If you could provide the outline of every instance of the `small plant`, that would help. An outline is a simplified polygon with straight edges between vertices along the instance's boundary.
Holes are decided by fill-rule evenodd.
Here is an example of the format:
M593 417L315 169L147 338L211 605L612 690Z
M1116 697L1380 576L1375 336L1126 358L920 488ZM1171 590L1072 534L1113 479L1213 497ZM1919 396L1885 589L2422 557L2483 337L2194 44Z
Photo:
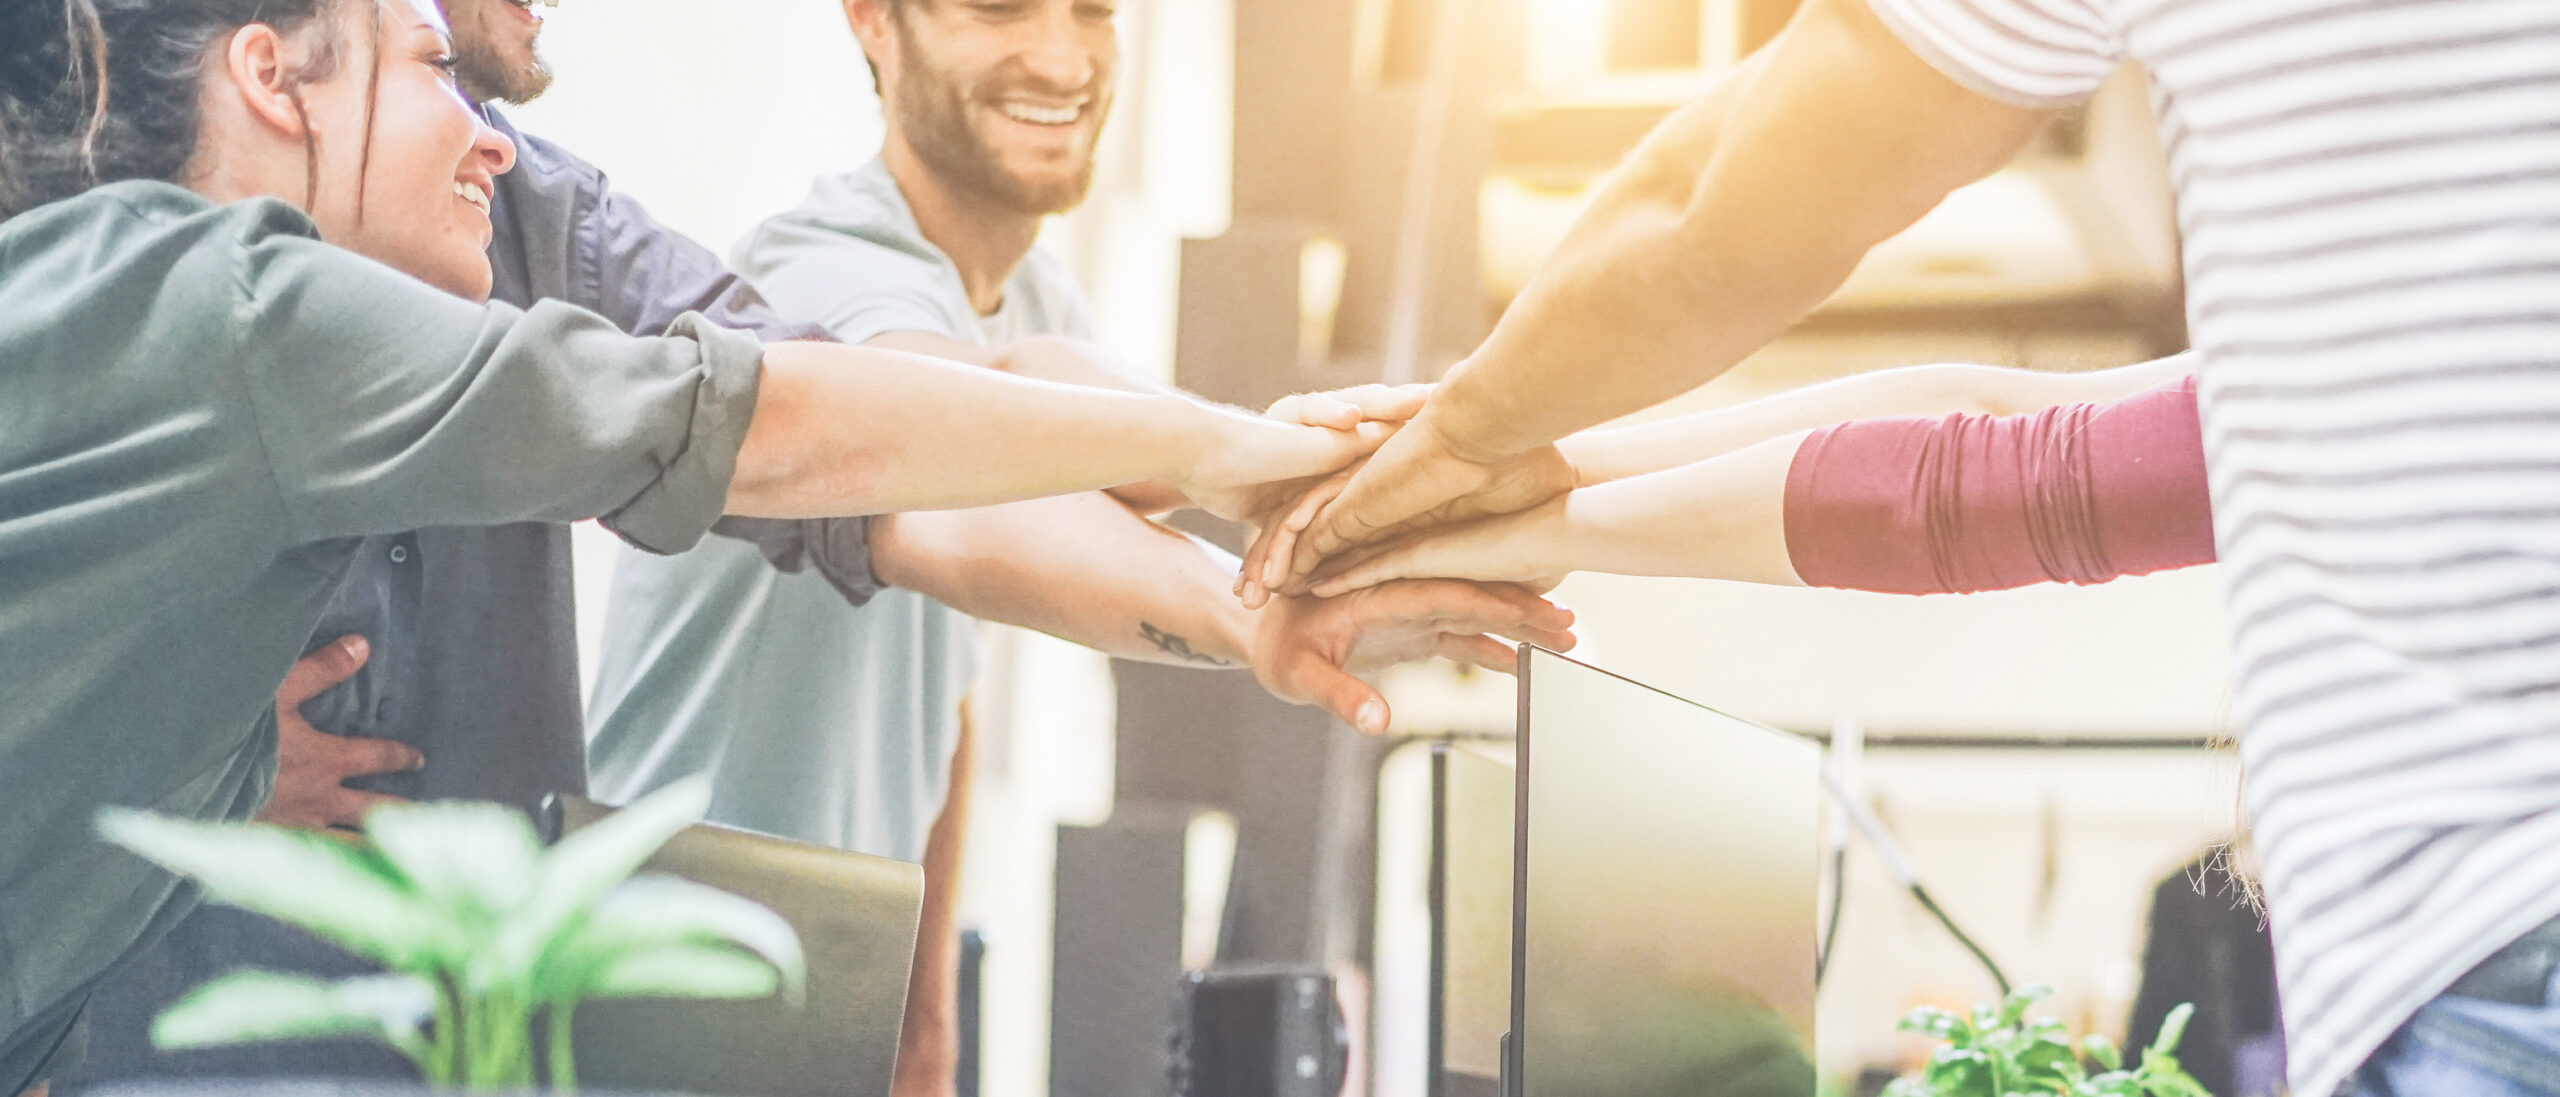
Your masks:
M2090 1034L2075 1044L2060 1021L2050 1017L2025 1018L2031 1003L2054 992L2050 986L2029 986L2008 995L1997 1008L1977 1005L1969 1017L1929 1006L1912 1011L1899 1028L1947 1042L1920 1072L1894 1080L1884 1092L1884 1097L2205 1097L2212 1094L2179 1065L2173 1054L2194 1009L2185 1003L2172 1010L2139 1067L2127 1070L2115 1045L2102 1035Z
M707 781L680 782L544 849L524 817L505 806L460 802L387 805L368 815L361 841L263 825L197 823L120 809L102 813L99 826L106 838L202 883L210 898L287 921L388 969L388 973L335 982L257 970L240 970L199 987L155 1020L154 1043L169 1049L340 1035L375 1036L407 1055L430 1083L484 1089L525 1087L535 1082L534 1024L545 1020L548 1081L563 1093L576 1088L570 1021L581 1000L643 997L741 999L800 993L804 960L796 933L778 915L743 898L673 877L630 875L669 838L700 818L710 799Z

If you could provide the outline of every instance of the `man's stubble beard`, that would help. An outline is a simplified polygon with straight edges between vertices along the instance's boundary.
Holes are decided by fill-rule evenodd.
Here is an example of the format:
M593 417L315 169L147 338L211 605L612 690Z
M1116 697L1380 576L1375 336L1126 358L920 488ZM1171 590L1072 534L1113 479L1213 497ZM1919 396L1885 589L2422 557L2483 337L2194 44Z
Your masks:
M997 151L979 137L966 99L956 90L956 83L917 63L921 58L910 42L906 54L916 71L906 81L908 93L898 96L897 120L905 141L928 170L952 186L1025 215L1040 216L1065 213L1080 205L1090 190L1095 164L1093 149L1101 134L1098 124L1084 150L1078 170L1068 179L1046 182L1028 181L1006 170ZM1091 108L1107 120L1109 98L1102 98Z
M508 61L509 50L490 40L484 17L475 12L470 20L449 20L454 37L455 77L465 93L477 101L523 104L542 96L553 83L553 73L541 57L537 42L527 40L521 48L525 59L519 64Z

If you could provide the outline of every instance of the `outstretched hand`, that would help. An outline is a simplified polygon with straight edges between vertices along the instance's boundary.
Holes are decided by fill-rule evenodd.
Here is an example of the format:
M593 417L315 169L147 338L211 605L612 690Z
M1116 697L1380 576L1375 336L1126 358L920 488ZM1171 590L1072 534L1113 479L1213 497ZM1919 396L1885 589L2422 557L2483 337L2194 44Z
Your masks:
M1310 579L1310 594L1322 598L1337 597L1376 585L1404 579L1433 577L1515 585L1541 594L1554 588L1573 570L1566 538L1566 495L1526 510L1424 529L1412 534L1347 550L1327 560Z
M1231 413L1218 413L1213 420L1213 436L1191 469L1174 485L1192 504L1216 516L1237 521L1253 521L1301 484L1314 482L1374 452L1393 432L1393 424L1365 422L1348 429L1303 426Z
M1191 504L1230 521L1257 522L1297 499L1333 473L1375 450L1403 421L1418 413L1430 393L1430 385L1387 386L1373 384L1329 392L1290 395L1272 404L1258 421L1240 415L1220 416L1220 426L1230 435L1229 447L1242 447L1243 452L1212 453L1206 470L1179 489ZM1265 452L1293 434L1302 444L1308 437L1327 437L1308 430L1282 431L1280 426L1321 428L1330 433L1337 457L1328 463L1307 464L1300 451L1289 451L1277 464L1257 465L1256 447Z
M1424 579L1371 586L1333 599L1289 595L1271 602L1258 619L1251 662L1258 681L1274 695L1288 701L1317 704L1366 734L1382 734L1391 718L1385 698L1355 673L1438 655L1507 673L1513 668L1512 650L1495 635L1533 642L1555 650L1569 650L1575 642L1572 613L1516 586Z
M1342 552L1443 525L1525 510L1561 496L1576 486L1576 470L1552 444L1511 458L1486 461L1463 456L1451 450L1424 416L1389 438L1371 458L1314 484L1285 512L1268 516L1243 562L1236 590L1248 606L1260 606L1273 591L1303 592L1319 566Z

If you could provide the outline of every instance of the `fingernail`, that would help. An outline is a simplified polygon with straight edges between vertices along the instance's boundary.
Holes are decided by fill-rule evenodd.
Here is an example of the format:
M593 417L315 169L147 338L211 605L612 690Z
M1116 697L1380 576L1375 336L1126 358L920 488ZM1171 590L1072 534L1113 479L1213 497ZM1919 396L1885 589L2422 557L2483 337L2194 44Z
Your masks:
M364 636L351 634L340 639L338 643L342 651L350 658L361 659L368 655L369 645Z
M405 769L410 770L422 770L426 762L422 752L413 748L404 752Z
M1389 718L1387 707L1383 702L1373 700L1363 704L1357 712L1356 726L1365 734L1374 735L1381 734L1386 730Z

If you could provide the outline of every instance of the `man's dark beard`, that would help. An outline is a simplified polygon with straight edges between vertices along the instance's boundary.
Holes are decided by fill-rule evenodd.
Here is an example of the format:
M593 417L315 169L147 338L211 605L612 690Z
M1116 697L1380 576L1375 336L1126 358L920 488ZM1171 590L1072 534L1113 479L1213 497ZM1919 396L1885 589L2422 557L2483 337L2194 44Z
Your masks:
M996 151L980 140L957 82L921 63L923 59L910 38L904 51L909 65L897 113L905 140L928 169L951 185L991 200L1017 212L1037 216L1064 213L1081 204L1089 190L1095 165L1089 147L1080 168L1072 178L1055 182L1030 182L1005 170ZM1108 103L1099 101L1087 109L1102 111Z
M467 31L457 24L455 28L455 77L464 92L476 101L494 101L516 104L528 103L544 93L553 82L553 74L537 53L533 53L528 64L520 68L508 65L493 44L481 39L476 30Z

